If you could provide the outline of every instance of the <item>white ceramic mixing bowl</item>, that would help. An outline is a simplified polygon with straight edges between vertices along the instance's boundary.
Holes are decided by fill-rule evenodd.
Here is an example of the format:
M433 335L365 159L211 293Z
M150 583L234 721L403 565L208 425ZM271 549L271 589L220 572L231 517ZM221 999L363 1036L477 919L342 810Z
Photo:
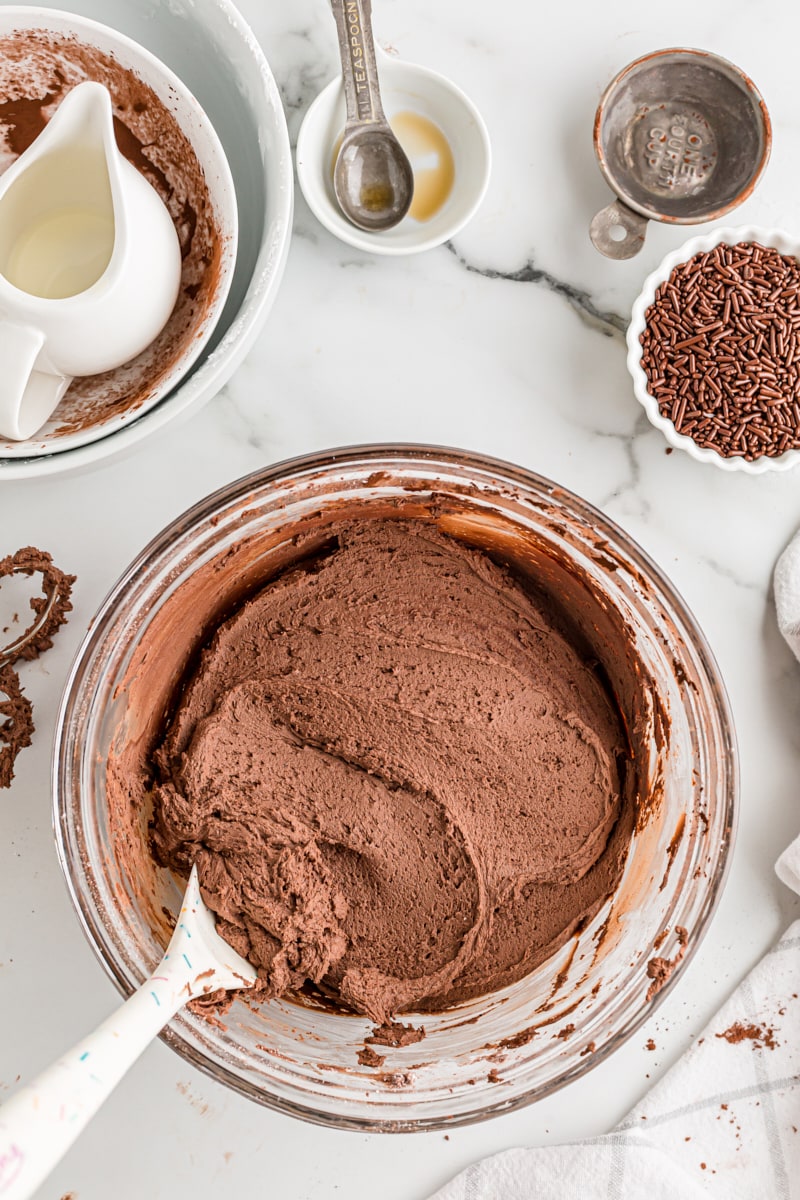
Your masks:
M50 7L102 22L130 38L160 59L192 92L218 134L235 182L240 236L230 292L210 338L190 373L154 406L93 444L64 449L34 458L0 456L0 480L55 474L84 467L129 451L168 424L193 412L217 393L243 359L262 328L279 287L288 253L293 211L293 174L288 134L278 88L255 36L230 0L69 0L66 4L56 0Z

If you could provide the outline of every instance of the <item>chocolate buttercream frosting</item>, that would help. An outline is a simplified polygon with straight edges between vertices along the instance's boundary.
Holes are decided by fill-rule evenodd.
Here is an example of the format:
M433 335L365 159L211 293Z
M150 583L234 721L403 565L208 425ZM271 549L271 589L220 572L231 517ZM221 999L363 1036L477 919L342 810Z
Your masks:
M209 641L179 698L155 756L153 847L158 861L184 875L196 861L204 897L217 915L220 933L259 969L258 999L298 991L308 979L344 1006L381 1022L406 1011L437 1011L519 980L584 924L618 882L634 821L623 723L596 663L570 636L569 614L484 554L414 520L353 520L335 525L324 551L272 580L222 623Z

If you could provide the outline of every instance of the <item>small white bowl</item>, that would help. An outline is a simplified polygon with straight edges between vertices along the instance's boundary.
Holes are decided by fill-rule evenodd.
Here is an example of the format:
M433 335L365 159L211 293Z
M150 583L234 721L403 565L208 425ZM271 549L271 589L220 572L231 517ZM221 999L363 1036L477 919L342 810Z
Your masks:
M677 432L673 423L661 414L656 400L648 390L647 377L641 365L642 350L640 338L646 326L645 313L654 300L658 287L668 279L674 269L700 253L708 252L721 243L732 245L755 242L800 261L800 241L783 231L752 226L718 228L709 233L692 238L666 256L655 270L646 278L642 290L634 303L626 337L628 350L627 365L632 378L636 398L642 405L651 423L662 432L671 446L684 451L699 462L708 463L728 472L739 471L755 475L771 471L784 471L800 464L800 450L792 449L776 456L762 455L751 462L740 456L724 457L713 449L698 446L691 437Z
M439 211L424 223L407 216L397 226L383 232L364 232L344 218L334 195L332 171L335 151L345 125L345 102L341 76L331 82L317 97L306 114L298 136L296 154L298 181L307 203L321 224L344 242L373 254L404 255L431 249L450 239L468 223L481 203L489 181L491 165L490 141L483 118L468 97L447 78L429 69L391 57L376 47L383 105L389 123L397 113L409 111L424 117L438 127L448 142L454 158L455 176L451 193Z
M156 21L151 7L136 0L50 0L67 21L71 12L89 19L97 17L156 56L191 92L216 131L235 180L240 229L231 289L213 332L190 371L147 411L138 410L99 440L68 449L62 441L37 456L9 457L0 449L0 481L81 470L131 451L162 428L193 413L219 391L248 352L264 324L278 290L288 255L293 213L293 173L288 133L279 91L259 43L231 0L173 0L159 7ZM15 10L35 17L36 5Z

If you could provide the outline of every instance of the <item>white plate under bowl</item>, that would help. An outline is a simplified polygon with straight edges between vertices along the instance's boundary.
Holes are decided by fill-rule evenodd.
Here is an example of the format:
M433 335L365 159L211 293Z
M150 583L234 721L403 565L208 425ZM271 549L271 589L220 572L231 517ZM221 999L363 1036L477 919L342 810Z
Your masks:
M130 451L147 437L206 403L225 384L251 347L264 323L279 287L288 253L293 211L293 178L288 132L278 89L255 35L229 0L103 0L56 0L49 7L95 20L132 38L168 66L196 97L219 136L235 182L239 221L239 238L233 279L227 301L213 333L188 377L144 414L137 413L124 426L90 444L32 457L5 457L0 451L0 481L76 470Z
M645 313L655 299L656 291L669 277L675 268L697 255L713 249L721 243L732 245L755 242L800 261L800 240L782 231L751 226L717 228L706 234L692 238L666 256L655 270L646 278L641 291L634 303L626 337L628 350L627 365L632 378L636 398L642 405L651 423L662 432L671 446L684 451L699 462L710 464L729 472L738 471L754 475L790 469L800 464L800 450L792 449L776 456L763 455L750 462L741 456L724 457L712 448L698 446L691 437L678 433L673 423L661 414L657 401L648 388L647 376L641 365L642 350L640 338L646 326Z

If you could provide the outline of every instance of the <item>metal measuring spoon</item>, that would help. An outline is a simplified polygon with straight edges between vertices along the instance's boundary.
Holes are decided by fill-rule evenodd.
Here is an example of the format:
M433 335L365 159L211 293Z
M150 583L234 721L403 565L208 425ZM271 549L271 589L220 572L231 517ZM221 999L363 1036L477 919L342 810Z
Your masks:
M396 226L408 212L413 196L414 180L410 162L389 125L382 108L371 24L371 0L331 0L333 13L337 24L347 116L343 138L334 167L334 191L342 212L355 226L366 231L382 231Z

